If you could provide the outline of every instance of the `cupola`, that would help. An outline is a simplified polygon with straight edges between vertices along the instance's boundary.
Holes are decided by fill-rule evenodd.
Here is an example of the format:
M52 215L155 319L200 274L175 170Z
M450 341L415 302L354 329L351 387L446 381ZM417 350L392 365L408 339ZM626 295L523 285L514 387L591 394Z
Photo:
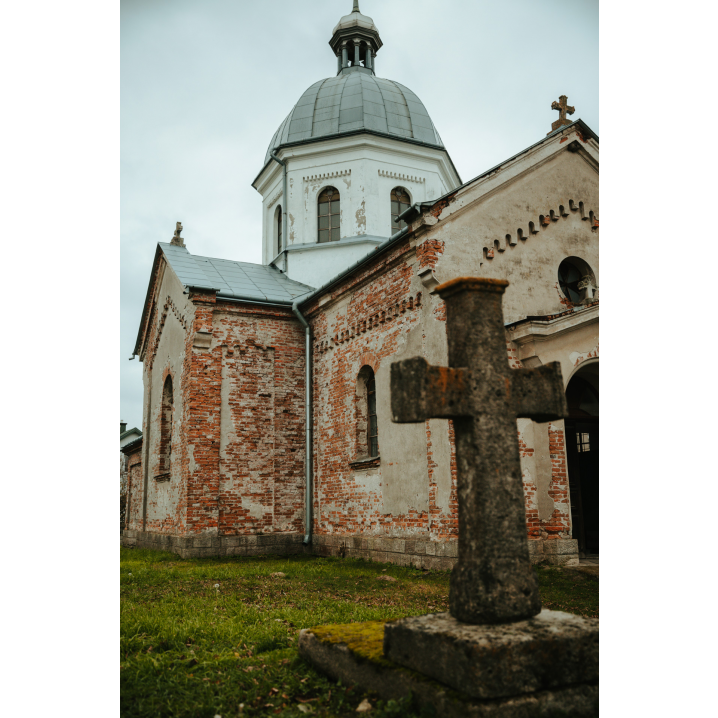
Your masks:
M435 199L462 183L424 104L415 93L401 83L376 76L375 55L383 45L373 19L361 13L356 0L352 12L342 17L334 29L329 44L337 59L337 74L317 81L304 92L270 140L263 167L253 184L263 197L263 263L275 267L302 284L318 287L370 252L404 227L398 215L410 205Z
M329 43L337 59L337 75L355 72L362 72L375 75L375 60L377 52L383 45L377 28L372 19L360 12L358 0L354 0L352 13L342 17L334 29L332 37Z

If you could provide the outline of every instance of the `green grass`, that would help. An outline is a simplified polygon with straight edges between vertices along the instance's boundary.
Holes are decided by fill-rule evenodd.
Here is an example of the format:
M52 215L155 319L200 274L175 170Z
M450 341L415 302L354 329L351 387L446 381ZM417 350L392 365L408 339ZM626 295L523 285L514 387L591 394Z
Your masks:
M316 625L382 620L448 610L449 572L429 572L354 559L322 558L310 556L204 559L182 560L170 553L122 548L121 553L121 715L139 717L179 716L197 718L248 716L318 716L333 717L355 715L356 706L367 696L373 705L372 716L413 716L407 705L385 704L357 688L338 685L325 678L299 657L296 646L299 630ZM592 616L597 615L598 579L574 571L538 568L544 606ZM381 576L391 576L398 581L376 580ZM280 571L286 576L271 576Z

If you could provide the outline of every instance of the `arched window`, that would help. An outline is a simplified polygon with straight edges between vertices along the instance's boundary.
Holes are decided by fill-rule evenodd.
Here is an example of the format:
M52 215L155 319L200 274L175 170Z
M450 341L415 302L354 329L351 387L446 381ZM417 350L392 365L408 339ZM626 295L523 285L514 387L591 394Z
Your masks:
M379 455L378 438L378 429L376 405L376 388L374 375L372 370L371 377L367 383L367 397L368 419L368 431L369 457L375 457Z
M340 238L340 192L333 187L328 187L319 195L318 202L318 242L338 241Z
M406 226L406 222L398 220L398 215L408 209L411 201L407 192L403 187L396 187L391 192L391 214L392 218L391 231L392 235L404 228Z
M173 389L172 378L168 374L163 388L160 424L160 439L159 462L157 473L157 480L169 480L169 474L171 466L172 440L173 404Z
M277 209L277 243L275 255L279 254L282 250L283 245L282 242L282 235L283 231L282 222L282 208L280 205Z
M357 443L356 453L358 458L372 458L379 457L378 430L376 399L376 385L374 371L368 366L363 366L358 376L356 397Z
M575 304L584 304L594 301L594 294L597 287L594 273L589 265L583 260L577 257L568 257L561 262L558 271L559 286L566 299Z

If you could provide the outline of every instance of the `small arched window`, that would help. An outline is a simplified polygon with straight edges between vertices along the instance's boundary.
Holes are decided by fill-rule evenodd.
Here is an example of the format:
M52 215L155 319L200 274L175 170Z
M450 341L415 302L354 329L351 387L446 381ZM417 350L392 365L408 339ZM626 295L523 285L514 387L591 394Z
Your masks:
M282 208L280 205L277 210L277 242L275 255L279 254L282 250L283 245L282 242L283 227L282 224Z
M363 366L358 376L356 397L357 407L356 417L357 423L357 448L356 452L358 458L373 458L379 456L376 386L374 371L368 366Z
M318 242L338 241L340 238L340 192L333 187L328 187L319 195L318 202Z
M577 257L568 257L561 262L558 271L559 286L565 298L574 304L583 304L592 302L595 298L596 283L595 276L590 266L583 260Z
M379 455L378 438L378 429L376 403L376 385L374 375L372 370L371 377L367 383L367 398L368 420L368 431L369 457L375 457Z
M404 228L406 226L406 222L398 220L398 215L408 209L411 201L407 192L403 187L396 187L391 192L391 214L392 218L391 231L392 235Z
M173 402L173 389L172 378L168 374L163 388L160 424L160 439L159 462L157 474L157 480L168 480L171 466L172 442Z

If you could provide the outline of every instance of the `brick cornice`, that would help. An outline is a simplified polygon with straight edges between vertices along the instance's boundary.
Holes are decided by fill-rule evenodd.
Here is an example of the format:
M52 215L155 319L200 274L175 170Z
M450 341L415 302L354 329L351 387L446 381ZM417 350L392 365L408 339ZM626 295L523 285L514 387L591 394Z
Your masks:
M509 248L518 245L520 240L522 245L532 236L573 213L579 215L581 219L588 222L587 226L595 233L599 227L598 216L591 210L586 210L583 200L576 203L570 198L565 204L554 203L554 207L549 207L545 213L538 216L535 221L527 219L520 228L507 232L503 239L495 239L483 248L483 257L485 261L494 259L496 252L503 253Z

